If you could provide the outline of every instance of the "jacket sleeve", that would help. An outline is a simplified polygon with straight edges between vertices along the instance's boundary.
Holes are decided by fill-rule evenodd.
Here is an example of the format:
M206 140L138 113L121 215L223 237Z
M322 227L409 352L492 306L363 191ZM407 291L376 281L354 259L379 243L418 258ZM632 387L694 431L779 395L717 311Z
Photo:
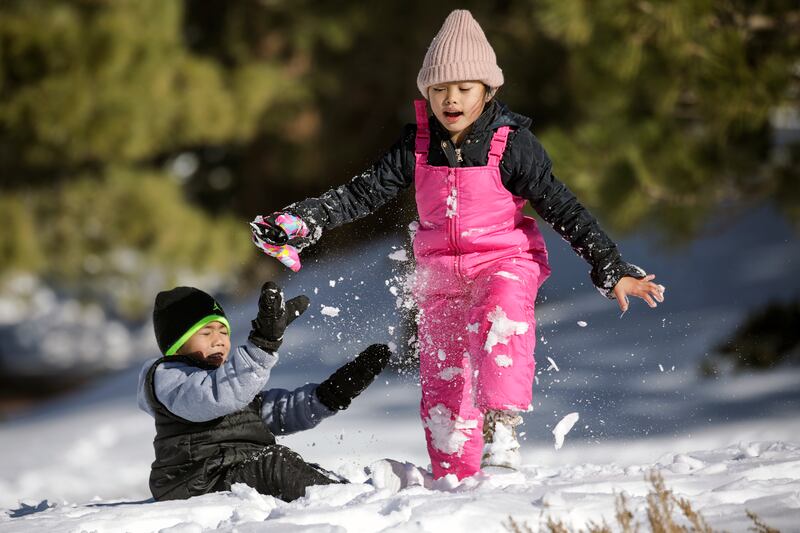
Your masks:
M285 435L313 428L320 423L323 419L331 416L336 413L320 402L315 393L317 384L310 383L291 391L283 389L270 389L262 392L262 405L261 416L265 423L274 435Z
M287 206L283 211L297 215L306 223L310 231L309 237L297 240L291 243L301 249L317 241L321 237L322 232L356 220L373 212L411 185L414 172L414 142L417 126L410 124L405 127L401 137L383 156L368 169L353 178L347 183L324 193L319 197L307 199Z
M613 288L622 277L629 276L640 278L646 275L644 270L623 260L616 245L602 229L594 216L581 204L570 190L553 175L551 160L538 140L528 129L519 129L510 140L501 165L505 185L511 193L528 200L539 215L552 226L591 267L591 281L604 296L613 299Z
M278 360L277 354L271 354L249 344L236 347L224 364L213 370L209 371L179 362L165 362L156 369L154 380L156 398L171 412L180 417L193 422L205 422L241 410L250 403L265 386L270 376L271 370Z

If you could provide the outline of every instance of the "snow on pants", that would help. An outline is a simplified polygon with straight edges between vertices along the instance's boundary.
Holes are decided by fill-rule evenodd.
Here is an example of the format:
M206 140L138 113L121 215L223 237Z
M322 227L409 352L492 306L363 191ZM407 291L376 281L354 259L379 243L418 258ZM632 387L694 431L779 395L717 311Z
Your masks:
M528 410L531 404L535 364L533 355L536 341L534 305L542 273L539 263L529 260L511 260L492 265L468 280L441 272L418 272L420 290L416 293L419 307L418 336L420 344L421 414L434 476L440 477L453 472L459 479L475 474L480 468L483 446L483 413L489 410Z

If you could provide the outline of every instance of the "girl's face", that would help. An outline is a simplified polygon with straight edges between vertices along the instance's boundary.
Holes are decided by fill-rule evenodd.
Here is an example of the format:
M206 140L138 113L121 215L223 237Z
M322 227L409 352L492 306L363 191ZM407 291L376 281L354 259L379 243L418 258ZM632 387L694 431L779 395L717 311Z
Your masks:
M196 332L185 342L177 352L180 355L186 355L202 362L218 367L224 363L228 356L231 347L229 333L227 327L220 322L212 321Z
M487 91L483 83L479 81L464 81L460 82L437 84L428 88L428 97L434 115L450 134L452 141L458 144L471 126L482 112L486 103L490 100L491 96Z

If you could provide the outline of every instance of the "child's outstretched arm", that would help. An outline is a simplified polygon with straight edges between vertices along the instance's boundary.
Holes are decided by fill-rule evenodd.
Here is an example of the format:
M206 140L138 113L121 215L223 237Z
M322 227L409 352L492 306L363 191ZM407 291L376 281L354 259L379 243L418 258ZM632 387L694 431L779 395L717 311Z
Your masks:
M154 381L155 398L171 413L191 422L205 422L240 410L247 406L259 392L263 389L270 377L272 368L277 362L278 358L277 354L267 353L253 346L238 346L233 350L223 365L211 371L188 364L177 358L173 361L168 360L160 364L156 370ZM143 405L141 400L139 406L153 415L152 407ZM143 383L140 378L140 398L144 398Z
M602 229L594 216L581 204L570 190L553 175L551 160L535 136L528 129L519 129L514 137L513 148L503 159L501 169L506 186L512 193L528 200L539 215L552 226L591 267L591 279L600 293L611 299L618 298L618 294L639 296L647 292L651 299L655 299L654 287L661 287L650 283L632 283L644 279L648 274L639 267L623 260L616 245ZM619 291L614 291L622 279L631 279L619 287ZM620 304L627 308L627 302L624 297Z
M275 435L285 435L312 428L319 424L322 420L349 406L350 402L364 390L387 365L390 354L387 345L372 345L353 360L342 367L319 385L312 383L291 391L280 389L270 389L262 393L262 417L269 428Z
M300 270L297 252L314 243L321 237L322 232L359 219L375 211L412 184L414 169L414 142L416 127L409 124L399 140L376 162L368 169L354 177L346 184L330 190L315 198L310 198L294 203L271 215L256 218L251 225L254 243L269 255L276 257L292 270ZM294 232L288 229L278 219L283 215L290 215L283 220L297 219L306 230Z

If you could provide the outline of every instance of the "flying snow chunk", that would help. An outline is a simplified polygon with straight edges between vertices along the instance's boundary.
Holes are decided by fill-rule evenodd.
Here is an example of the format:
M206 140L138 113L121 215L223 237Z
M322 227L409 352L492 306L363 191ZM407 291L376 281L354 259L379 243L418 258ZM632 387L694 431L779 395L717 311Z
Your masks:
M331 287L335 287L336 283L336 281L334 280L329 280L329 286Z
M331 317L336 317L340 314L340 309L336 307L322 305L321 308L321 314Z
M493 324L488 334L484 349L490 354L493 347L497 344L508 344L509 338L514 335L523 334L527 332L529 327L528 323L523 321L519 322L508 319L504 310L498 305L494 310L490 312L487 318Z
M577 325L583 328L588 326L587 322L581 320L577 322Z
M548 371L552 369L555 369L558 373L560 370L556 363L552 358L548 356L547 358L550 364L550 365L546 370Z
M579 419L579 414L576 412L565 415L556 425L552 432L555 438L555 449L558 450L563 446L565 436Z
M407 262L408 258L407 253L405 249L400 249L389 254L388 257L389 259L400 262Z

